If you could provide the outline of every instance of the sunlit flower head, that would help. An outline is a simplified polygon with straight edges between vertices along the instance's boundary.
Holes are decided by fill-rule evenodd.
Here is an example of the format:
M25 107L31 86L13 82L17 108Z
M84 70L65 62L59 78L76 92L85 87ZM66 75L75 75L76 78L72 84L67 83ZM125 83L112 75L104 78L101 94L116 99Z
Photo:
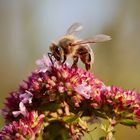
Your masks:
M15 138L19 137L24 138L23 132L21 131L22 135L18 133L23 126L30 125L24 128L25 133L24 134L33 139L36 137L35 133L39 128L39 130L43 127L39 124L33 129L32 126L33 126L35 117L40 118L38 114L34 111L37 110L40 115L44 114L46 118L46 123L47 125L51 124L51 120L59 121L68 129L70 134L72 138L78 138L85 133L84 132L88 130L85 122L80 119L84 116L92 117L95 116L95 118L101 117L110 120L110 118L114 120L111 122L119 123L130 126L136 126L140 121L140 94L133 90L124 90L118 87L114 86L106 86L102 81L95 77L92 73L80 68L74 68L66 64L61 64L55 60L53 63L49 60L47 56L44 56L43 58L37 61L37 63L39 66L28 78L28 79L23 81L18 90L13 92L6 98L5 107L1 111L6 121L10 125L6 125L0 134L5 136L5 138L13 135L14 128L16 132ZM37 119L37 121L42 123L43 117L41 117L41 121ZM20 129L15 129L15 126ZM33 113L27 113L31 111ZM29 121L25 122L25 119ZM35 131L35 128L38 129Z

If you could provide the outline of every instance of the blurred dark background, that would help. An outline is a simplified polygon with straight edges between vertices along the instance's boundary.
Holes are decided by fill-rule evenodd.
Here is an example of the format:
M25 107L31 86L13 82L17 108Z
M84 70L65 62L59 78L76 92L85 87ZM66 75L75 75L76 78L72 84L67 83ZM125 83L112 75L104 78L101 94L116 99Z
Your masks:
M56 40L63 36L70 25L75 22L83 23L84 29L78 36L82 38L86 38L101 33L107 34L112 36L112 40L108 42L94 45L93 50L95 54L95 62L93 67L93 71L98 78L103 80L106 85L116 85L125 89L134 89L140 92L140 74L139 76L140 68L140 4L139 0L75 0L68 1L63 0L0 0L0 79L0 107L3 107L4 98L8 95L9 92L17 89L20 82L28 76L35 67L35 61L48 51L48 47L51 42ZM137 130L125 127L121 125L117 127L116 139L121 140L125 139L130 140L139 140L140 135L139 128ZM93 139L97 140L96 136L101 134L99 134L98 130L93 132ZM0 123L2 127L3 120L1 116ZM88 134L84 139L91 139Z

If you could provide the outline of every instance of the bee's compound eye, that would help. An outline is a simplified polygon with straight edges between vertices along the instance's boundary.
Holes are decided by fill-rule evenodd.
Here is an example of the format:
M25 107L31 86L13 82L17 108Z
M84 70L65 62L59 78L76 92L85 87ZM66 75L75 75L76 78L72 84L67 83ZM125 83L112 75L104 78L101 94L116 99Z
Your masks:
M54 56L56 59L56 60L60 61L61 59L61 47L57 46L54 51Z
M59 54L61 53L59 52L63 49L62 48L58 46L55 50L56 53Z
M61 51L61 47L56 48L59 50L57 51Z
M61 47L60 49L60 47L56 47L55 50L56 53L59 54L60 54Z

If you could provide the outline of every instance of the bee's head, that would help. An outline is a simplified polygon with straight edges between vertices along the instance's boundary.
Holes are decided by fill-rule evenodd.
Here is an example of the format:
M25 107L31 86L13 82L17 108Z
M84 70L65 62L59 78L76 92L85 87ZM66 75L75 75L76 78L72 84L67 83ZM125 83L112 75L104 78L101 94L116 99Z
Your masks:
M56 43L51 43L53 44L50 46L50 49L53 55L57 61L62 61L64 54L63 48L59 45L54 44Z

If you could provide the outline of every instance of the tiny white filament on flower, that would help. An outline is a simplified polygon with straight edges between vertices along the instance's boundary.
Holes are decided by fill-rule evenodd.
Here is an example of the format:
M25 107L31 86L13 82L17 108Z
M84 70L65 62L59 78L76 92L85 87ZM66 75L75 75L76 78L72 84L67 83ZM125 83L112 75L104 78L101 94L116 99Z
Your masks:
M12 113L14 116L15 117L19 116L21 114L25 117L27 113L27 110L24 104L22 103L24 102L20 102L19 105L19 111L13 111Z

